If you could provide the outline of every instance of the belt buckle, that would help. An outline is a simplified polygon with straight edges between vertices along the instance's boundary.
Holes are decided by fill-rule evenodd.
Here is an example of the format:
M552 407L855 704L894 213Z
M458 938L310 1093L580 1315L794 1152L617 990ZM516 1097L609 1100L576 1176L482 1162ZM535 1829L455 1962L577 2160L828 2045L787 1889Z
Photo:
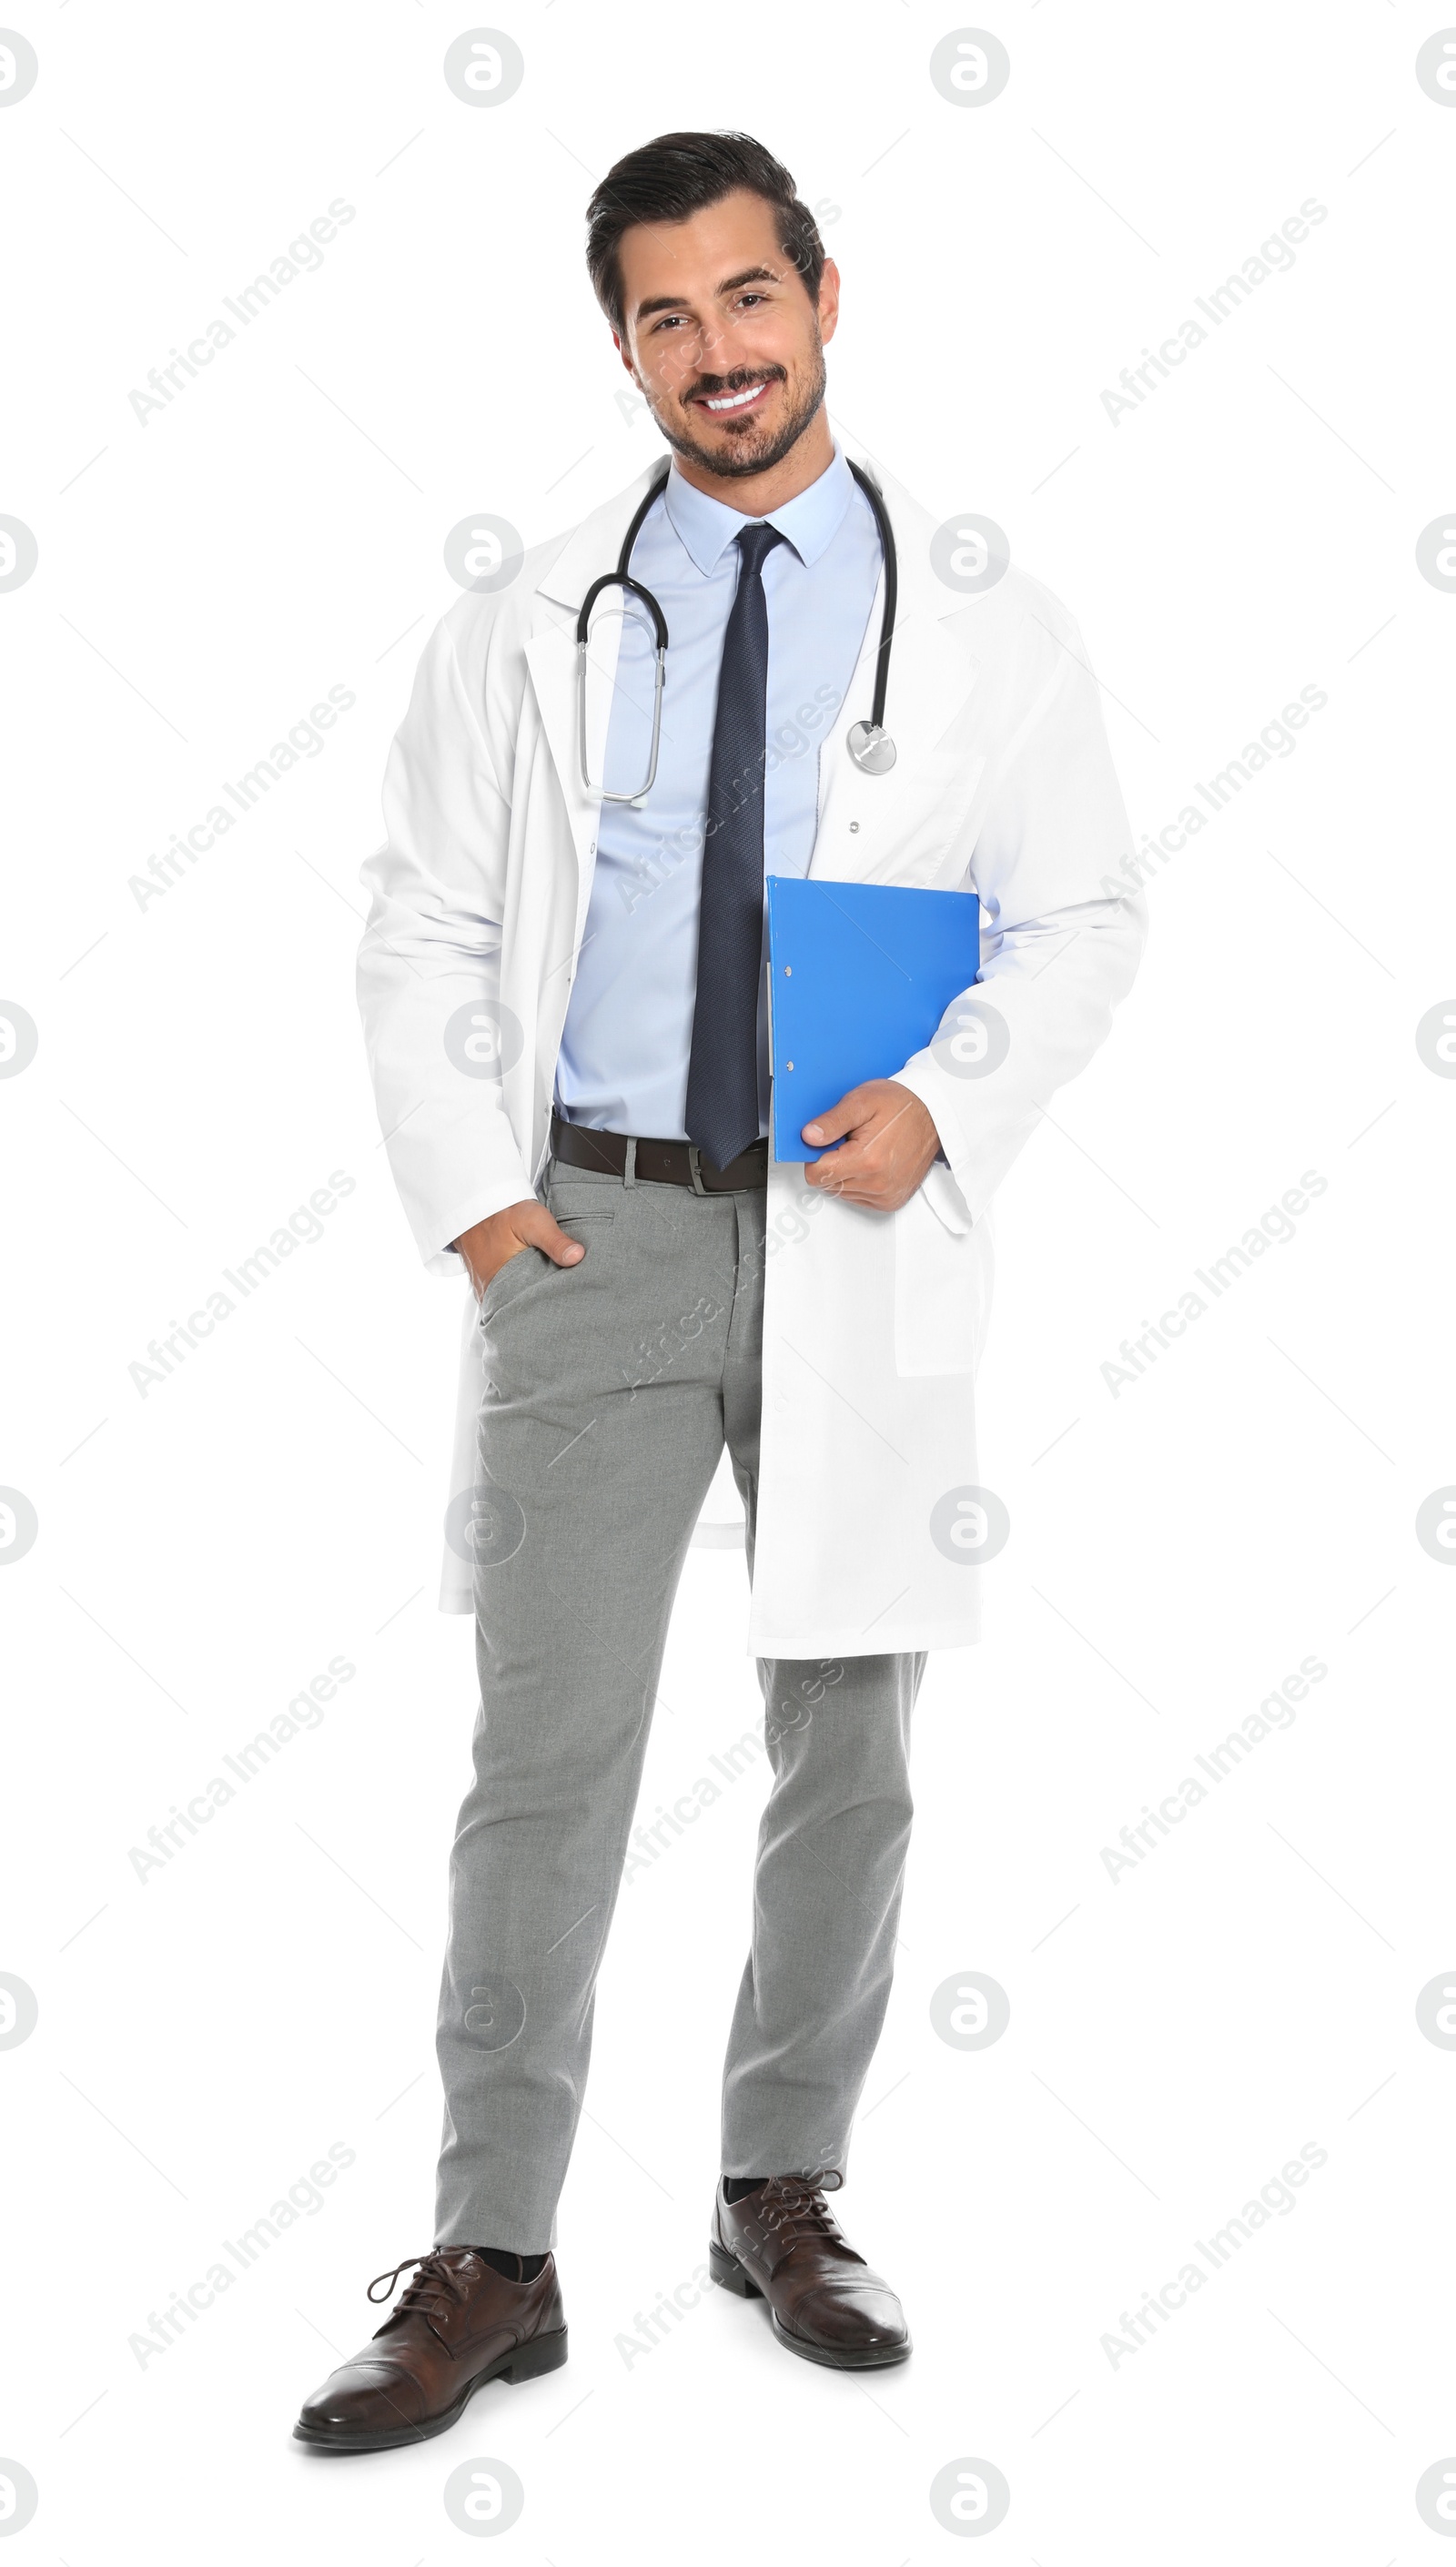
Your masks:
M688 1141L687 1147L692 1190L701 1197L707 1197L710 1191L703 1183L700 1170L700 1150L698 1145Z

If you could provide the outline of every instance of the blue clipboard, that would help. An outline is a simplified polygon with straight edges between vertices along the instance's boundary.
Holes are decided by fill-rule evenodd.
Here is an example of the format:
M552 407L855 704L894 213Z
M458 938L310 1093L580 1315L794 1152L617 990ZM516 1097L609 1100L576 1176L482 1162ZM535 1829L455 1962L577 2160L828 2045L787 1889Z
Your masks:
M932 1040L951 1001L980 978L980 903L976 894L769 875L767 879L773 1155L778 1162L811 1164L824 1154L803 1143L800 1128L864 1080L892 1076Z

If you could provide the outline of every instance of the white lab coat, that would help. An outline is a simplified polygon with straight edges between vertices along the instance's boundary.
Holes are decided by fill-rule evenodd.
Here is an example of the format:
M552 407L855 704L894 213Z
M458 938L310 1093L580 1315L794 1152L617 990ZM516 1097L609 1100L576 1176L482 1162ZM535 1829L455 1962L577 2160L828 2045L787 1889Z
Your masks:
M1131 842L1084 647L1066 610L1014 565L992 589L968 599L940 582L930 559L935 520L867 456L855 454L880 485L898 541L899 604L885 716L899 753L887 775L864 776L846 753L846 731L870 710L882 599L877 592L852 686L820 748L814 877L977 890L983 905L983 987L1011 1036L1004 1061L988 1075L965 1078L942 1051L919 1052L903 1073L934 1114L945 1155L902 1211L886 1217L807 1189L800 1166L770 1167L756 1561L746 1645L764 1656L826 1657L959 1644L979 1636L976 1550L937 1542L930 1521L939 1501L978 1485L973 1385L993 1284L990 1200L1052 1095L1093 1053L1134 974L1145 930L1144 906L1118 870ZM427 1268L461 1281L450 1242L471 1224L531 1194L545 1162L558 1048L591 887L599 802L580 782L573 632L581 596L617 551L657 460L573 530L530 551L509 587L458 599L429 641L385 776L386 845L362 869L374 900L359 959L360 1006L390 1163ZM471 1484L483 1349L465 1282L452 1495ZM483 1000L506 1026L500 1077L464 1075L442 1038L457 1010ZM588 693L592 774L600 778L618 622L592 651ZM468 1561L446 1544L441 1609L469 1609Z

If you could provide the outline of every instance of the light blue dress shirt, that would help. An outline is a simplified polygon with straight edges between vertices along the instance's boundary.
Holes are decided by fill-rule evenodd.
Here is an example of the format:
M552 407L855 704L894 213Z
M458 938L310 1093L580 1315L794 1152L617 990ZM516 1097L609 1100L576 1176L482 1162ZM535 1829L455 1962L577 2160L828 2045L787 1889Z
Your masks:
M657 778L642 808L602 801L583 946L566 1015L556 1077L556 1106L570 1122L644 1137L686 1139L685 1114L696 989L701 870L720 667L740 561L734 539L748 518L687 482L675 464L639 533L630 568L659 598L670 634ZM875 516L837 447L819 479L767 517L786 539L765 557L761 574L768 619L764 840L764 873L806 875L817 829L819 744L832 725L858 660L883 558ZM605 748L605 783L623 793L641 782L649 764L655 646L650 621L629 600ZM766 1011L759 1002L759 1131L768 1130ZM597 615L624 596L608 590Z

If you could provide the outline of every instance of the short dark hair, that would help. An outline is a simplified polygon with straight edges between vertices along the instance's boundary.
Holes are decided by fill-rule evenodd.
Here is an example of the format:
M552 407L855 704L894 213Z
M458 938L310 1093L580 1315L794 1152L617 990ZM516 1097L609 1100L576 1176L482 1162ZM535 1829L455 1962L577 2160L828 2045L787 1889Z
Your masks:
M799 275L811 300L816 306L826 254L812 212L797 196L791 173L752 137L737 132L679 132L659 137L618 160L596 188L587 210L587 262L597 299L619 336L624 330L623 286L619 251L622 235L633 224L683 220L740 188L756 194L776 209L780 250Z

